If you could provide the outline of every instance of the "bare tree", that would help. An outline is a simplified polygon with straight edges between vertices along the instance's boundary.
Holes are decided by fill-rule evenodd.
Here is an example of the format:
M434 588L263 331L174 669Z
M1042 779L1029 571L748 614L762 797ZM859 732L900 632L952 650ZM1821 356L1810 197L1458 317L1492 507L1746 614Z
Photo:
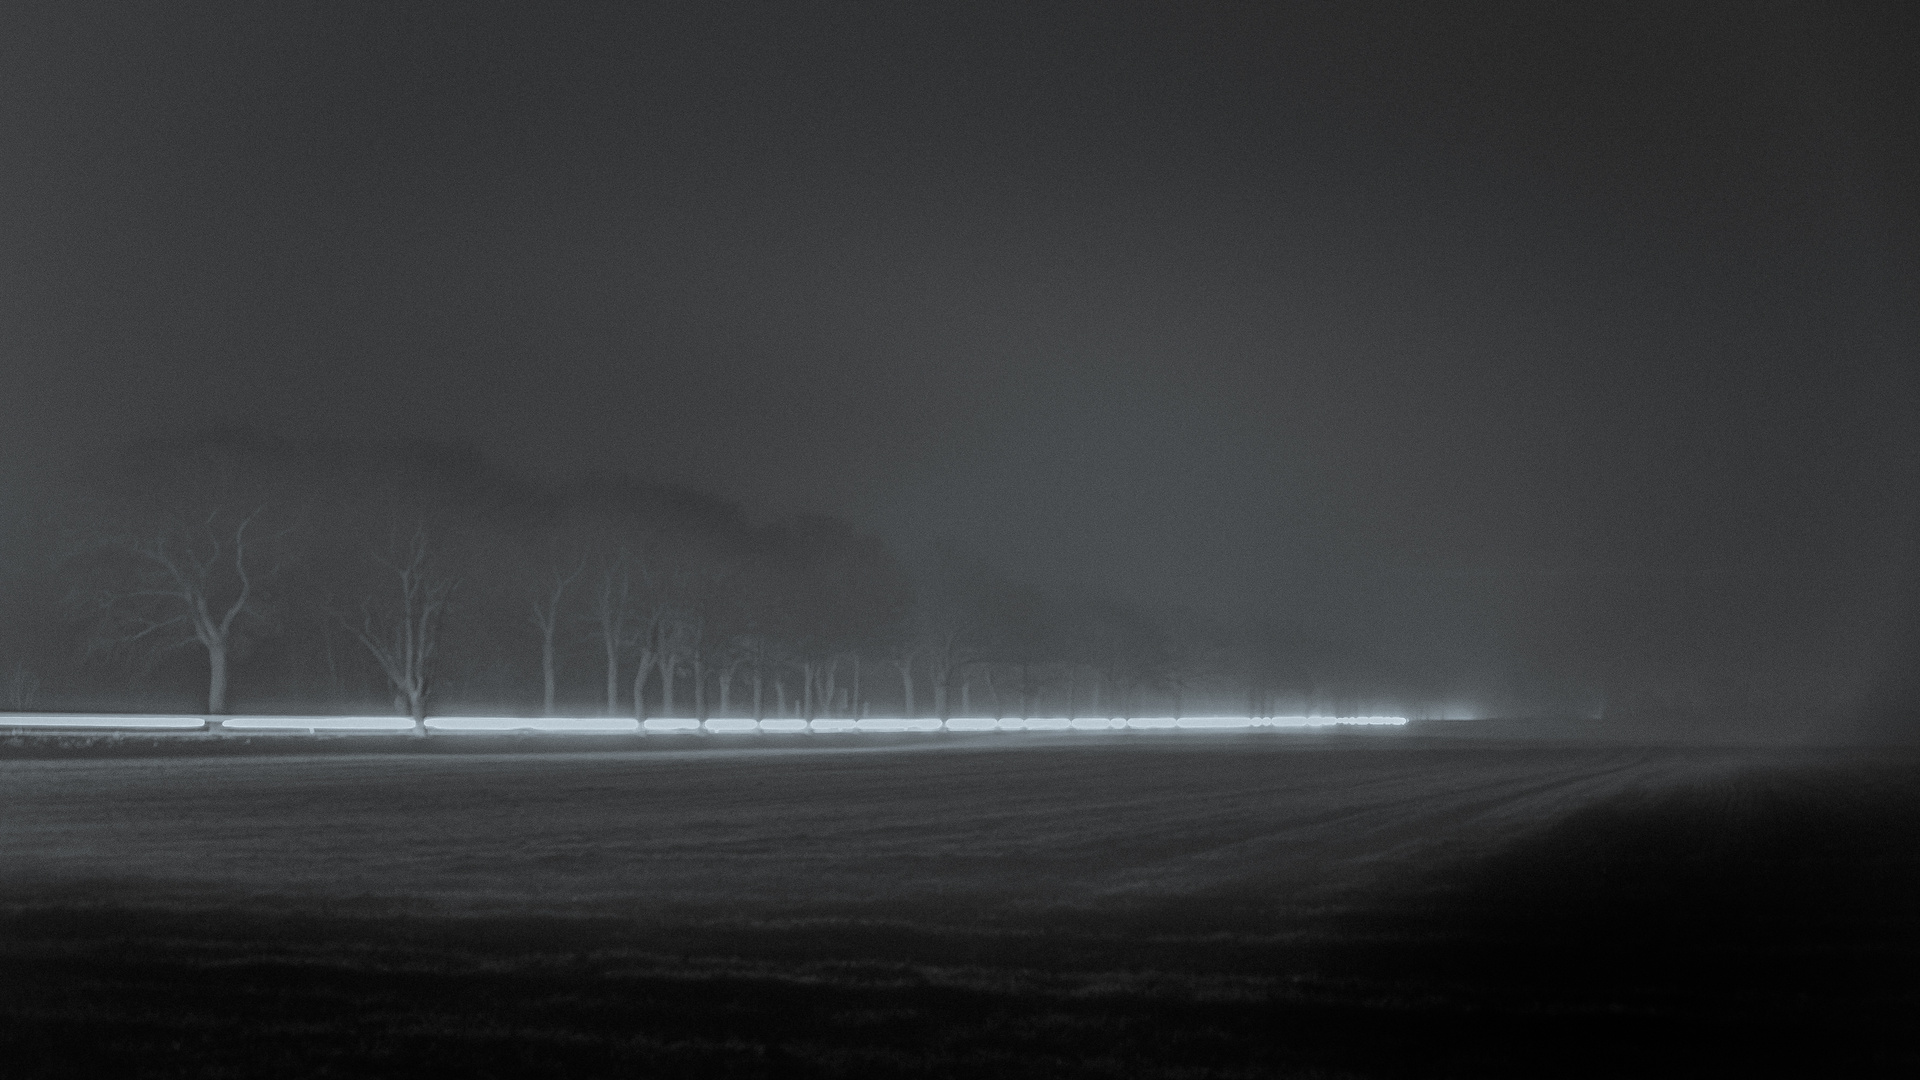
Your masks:
M764 688L768 673L776 668L780 661L780 653L775 642L766 634L752 633L739 636L736 640L737 654L748 669L753 701L752 714L756 721L764 719ZM781 683L775 688L779 691L780 711L784 715L784 687Z
M662 685L662 716L672 717L675 711L674 696L675 675L688 648L688 624L671 608L661 610L654 621L654 662L660 673Z
M604 653L606 688L606 714L611 717L618 714L619 674L622 656L631 643L628 637L628 627L633 618L632 597L633 589L632 572L623 553L604 562L591 598L592 615Z
M585 568L584 561L569 571L549 570L531 601L530 619L541 637L543 686L543 715L553 716L556 690L555 644L560 608L566 591Z
M264 560L274 536L259 537L249 532L264 508L258 505L241 514L217 507L201 518L174 511L164 512L144 528L108 530L105 547L120 556L125 573L109 574L111 583L100 587L85 603L101 617L94 647L168 649L196 644L205 650L209 661L208 714L217 716L226 713L230 661L241 624L268 622L260 587L279 567Z
M457 583L439 573L432 558L432 545L424 525L417 528L403 550L374 559L398 585L397 595L389 594L385 602L377 605L371 596L363 602L360 625L347 625L371 653L387 677L395 693L396 705L403 706L414 720L417 733L424 734L425 711L432 686L432 665L448 598Z
M657 577L643 552L624 545L604 559L591 599L591 618L604 656L608 715L618 714L619 675L623 659L629 650L638 650L632 684L634 718L646 720L645 690L661 650L660 630L667 611L658 594Z
M928 620L922 627L922 653L926 656L929 679L933 689L936 716L943 721L951 718L952 690L974 658L969 625L957 619L941 618Z
M888 659L898 672L902 680L903 698L902 718L913 718L916 714L916 706L913 670L915 660L920 651L917 644L900 638Z
M719 693L719 711L721 716L731 716L731 686L738 670L746 661L746 656L737 646L729 645L722 650L716 666L716 670Z
M835 654L822 659L802 659L796 663L803 675L802 702L804 717L809 720L816 719L823 712L830 714L833 710L834 686L841 655Z

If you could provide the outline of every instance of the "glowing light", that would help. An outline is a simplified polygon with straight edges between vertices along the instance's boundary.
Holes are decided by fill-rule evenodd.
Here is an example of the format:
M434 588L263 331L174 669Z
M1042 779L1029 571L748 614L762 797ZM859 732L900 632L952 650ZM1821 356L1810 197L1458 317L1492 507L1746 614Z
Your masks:
M222 719L222 727L230 731L273 731L296 732L346 731L393 731L410 732L416 729L414 723L409 717L389 716L230 716Z
M941 730L941 722L935 719L887 718L864 718L856 722L857 730L868 732L931 732Z
M715 718L706 720L704 726L707 731L717 733L749 733L757 731L759 726L756 722L750 719L738 719Z
M641 725L648 734L697 732L700 728L700 721L692 719L653 718L647 720Z
M198 716L146 716L103 714L0 714L0 728L96 729L199 730L205 728L206 720Z
M505 717L437 717L426 720L429 730L447 732L515 732L606 734L610 733L629 734L640 730L639 722L630 718L527 718Z
M1075 730L1109 730L1124 727L1124 722L1107 718L1077 718L1070 721L1070 726Z
M965 718L951 718L945 722L945 728L950 731L996 731L997 725L993 719Z
M770 719L760 721L758 726L761 731L771 733L801 733L807 731L808 727L806 720L794 719Z
M839 733L857 731L857 721L832 719L816 719L810 723L810 729L816 733Z
M1175 728L1177 723L1173 717L1136 717L1126 720L1126 728L1137 730L1158 730Z

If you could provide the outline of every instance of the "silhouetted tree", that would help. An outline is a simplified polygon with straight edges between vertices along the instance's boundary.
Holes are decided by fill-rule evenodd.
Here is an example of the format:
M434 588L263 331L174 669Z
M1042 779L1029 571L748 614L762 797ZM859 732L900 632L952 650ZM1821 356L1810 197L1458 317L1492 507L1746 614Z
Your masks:
M369 596L363 601L360 621L347 624L380 665L395 693L396 705L404 708L422 734L428 700L433 687L434 662L447 601L457 583L443 574L434 562L432 543L423 524L406 541L393 543L388 552L373 559L385 573L386 588L380 596Z

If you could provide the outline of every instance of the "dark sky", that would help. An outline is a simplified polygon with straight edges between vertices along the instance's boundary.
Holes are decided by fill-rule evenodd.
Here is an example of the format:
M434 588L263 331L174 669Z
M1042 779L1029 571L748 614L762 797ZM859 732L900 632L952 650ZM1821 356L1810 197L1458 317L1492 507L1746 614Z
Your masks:
M1256 605L1435 664L1507 648L1544 664L1630 653L1806 658L1810 669L1885 653L1913 589L1920 144L1911 5L1771 4L1046 4L94 4L7 4L0 21L0 437L6 481L29 487L77 452L138 435L234 419L289 433L469 439L535 471L612 465L715 490L760 509L844 512L903 543L957 538L1023 577L1073 579L1140 600Z

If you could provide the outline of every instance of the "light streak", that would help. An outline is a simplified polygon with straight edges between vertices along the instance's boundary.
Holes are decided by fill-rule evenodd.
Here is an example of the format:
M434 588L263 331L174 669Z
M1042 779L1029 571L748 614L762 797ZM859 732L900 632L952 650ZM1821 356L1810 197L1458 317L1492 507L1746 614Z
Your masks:
M389 731L410 732L416 729L414 723L409 717L389 716L228 716L219 718L222 727L230 731L275 731L298 732L345 731Z
M134 729L157 730L199 730L205 727L205 718L197 716L159 716L104 714L0 714L0 728L43 729Z
M449 717L428 718L426 725L429 730L451 732L521 732L599 734L631 734L639 731L640 723L636 719L611 717L583 718Z
M880 732L932 732L941 730L941 722L936 719L864 718L856 722L857 729L861 731Z
M887 733L1081 731L1205 732L1209 731L1304 730L1354 726L1404 726L1406 718L1389 716L1335 717L1305 716L1250 717L1225 716L1101 718L1006 718L956 717L943 722L932 718L793 719L754 720L743 718L652 718L645 721L613 717L570 717L438 716L425 720L427 730L441 734L524 732L548 734L684 734L705 732L718 734ZM190 716L118 714L0 714L0 730L107 730L273 732L293 734L331 732L413 732L414 722L405 716Z

